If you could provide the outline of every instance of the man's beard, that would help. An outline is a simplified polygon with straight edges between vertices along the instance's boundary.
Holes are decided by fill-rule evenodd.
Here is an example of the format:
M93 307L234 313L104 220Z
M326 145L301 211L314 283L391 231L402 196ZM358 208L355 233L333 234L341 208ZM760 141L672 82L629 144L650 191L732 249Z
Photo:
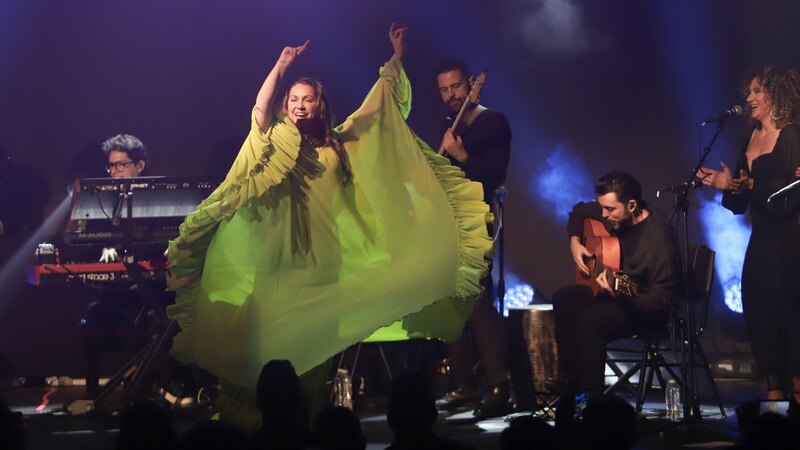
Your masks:
M633 227L634 214L631 214L617 222L614 230L618 233L623 233Z
M448 106L451 110L451 112L456 113L460 110L463 104L463 100L459 101L460 100L453 100L455 101L448 102Z

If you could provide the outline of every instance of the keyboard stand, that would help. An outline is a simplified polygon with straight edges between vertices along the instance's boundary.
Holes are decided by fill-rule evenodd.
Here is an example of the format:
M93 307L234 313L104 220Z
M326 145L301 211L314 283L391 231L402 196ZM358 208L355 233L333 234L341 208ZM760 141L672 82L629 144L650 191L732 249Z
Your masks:
M177 323L167 317L163 307L158 301L148 283L141 274L141 266L134 262L125 262L127 269L142 295L148 310L148 315L155 323L149 343L110 378L108 382L93 400L95 409L107 409L116 410L126 407L138 398L147 395L146 388L151 387L157 377L158 368L163 367L166 362L173 338L177 331ZM111 394L121 385L123 389L122 399L115 403L111 401Z

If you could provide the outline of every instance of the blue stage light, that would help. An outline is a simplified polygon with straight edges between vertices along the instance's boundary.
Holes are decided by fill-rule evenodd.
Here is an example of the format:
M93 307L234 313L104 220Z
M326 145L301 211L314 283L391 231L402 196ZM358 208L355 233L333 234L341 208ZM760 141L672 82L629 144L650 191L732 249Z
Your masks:
M722 193L716 193L712 199L701 200L699 213L705 230L705 235L710 247L716 251L715 267L716 275L723 289L725 305L734 312L741 313L741 284L740 279L746 249L750 233L750 228L744 215L734 215L721 205Z
M540 203L551 208L557 220L562 221L566 220L572 207L578 199L592 200L593 185L590 181L590 177L582 161L578 156L558 145L544 160L544 167L539 176L533 177L528 189L530 194L539 199Z
M514 274L506 272L505 277L506 283L506 287L504 299L504 307L503 316L507 317L509 313L509 309L521 308L530 304L534 298L535 292L534 288L529 284L522 281Z

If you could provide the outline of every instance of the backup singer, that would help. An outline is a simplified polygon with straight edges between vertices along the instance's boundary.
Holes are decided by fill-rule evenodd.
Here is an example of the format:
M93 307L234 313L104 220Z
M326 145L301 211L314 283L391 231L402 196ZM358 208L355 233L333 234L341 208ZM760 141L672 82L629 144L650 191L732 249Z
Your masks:
M380 69L380 77L359 109L334 129L332 113L326 92L318 81L305 77L290 85L279 105L272 105L279 85L292 63L308 50L310 44L284 48L258 93L252 115L251 130L223 184L185 220L179 237L170 243L171 287L177 291L176 303L168 312L182 327L172 350L181 361L193 361L222 379L223 393L217 404L224 418L252 427L259 423L253 405L255 383L263 363L275 359L289 359L300 375L307 372L349 346L367 338L380 340L435 336L455 340L481 291L479 280L486 272L491 244L485 229L488 210L480 195L480 186L456 175L445 158L439 157L408 128L405 120L410 108L410 85L402 66L406 29L391 25L389 36L395 55Z
M596 297L589 286L577 285L563 288L554 294L553 299L559 360L559 378L548 383L547 388L557 394L566 395L578 389L587 389L591 395L602 394L604 383L604 371L607 343L643 331L665 330L675 287L676 257L669 229L647 206L641 196L641 186L633 176L622 172L612 172L600 178L595 186L598 201L588 203L580 202L573 207L567 225L570 242L570 251L577 268L584 273L591 273L583 259L593 255L581 242L584 219L601 220L608 232L619 239L621 254L621 270L637 282L639 293L633 297L614 293L604 272L595 279L601 288Z
M800 188L767 203L769 195L800 178L800 75L797 71L773 66L765 66L754 71L745 78L743 88L753 128L749 141L737 161L734 179L730 170L723 161L721 171L703 167L698 174L705 184L724 191L722 204L736 214L742 214L749 209L752 223L752 231L746 253L742 276L742 293L743 311L759 373L767 377L768 398L774 400L784 399L788 389L793 390L795 402L800 400L800 296ZM791 387L787 384L787 376L792 378Z

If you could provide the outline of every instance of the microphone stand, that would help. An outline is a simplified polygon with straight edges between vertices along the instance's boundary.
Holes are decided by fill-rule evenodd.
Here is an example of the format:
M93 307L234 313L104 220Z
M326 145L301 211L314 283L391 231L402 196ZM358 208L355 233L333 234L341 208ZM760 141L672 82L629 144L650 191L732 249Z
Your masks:
M116 204L111 218L111 222L114 227L119 226L122 216L122 210L126 203L127 203L129 207L127 211L128 219L132 218L129 198L132 194L127 185L121 184L119 188L120 190L117 203Z
M493 200L495 212L496 224L493 239L497 244L498 252L498 280L497 285L498 308L502 318L505 310L505 306L504 302L505 296L504 261L504 229L503 231L504 200L508 192L503 184L494 191Z
M697 335L692 289L688 288L691 280L689 261L690 254L689 245L688 217L689 205L687 197L692 188L702 186L695 176L702 167L718 137L724 129L727 118L721 118L715 133L709 144L704 148L697 163L686 181L679 185L671 186L660 191L671 190L674 194L674 206L667 223L673 226L676 232L681 268L683 298L685 299L685 317L686 333L681 338L682 352L680 372L683 379L681 397L683 403L683 418L678 424L688 424L692 425L700 423L702 418L697 394L698 386L695 370L695 363L694 350L696 343ZM712 424L722 426L721 424Z
M152 322L147 334L150 340L136 355L122 366L109 380L100 392L92 399L95 408L118 410L125 407L138 398L148 394L148 388L154 386L159 372L165 366L172 340L178 329L177 322L170 320L151 285L151 280L147 278L144 270L133 253L133 233L134 225L133 208L134 190L130 184L120 184L119 201L116 206L111 220L114 226L119 226L124 203L127 216L123 226L123 243L124 249L121 255L121 260L134 284L135 288L142 296L143 306L147 311L146 315ZM122 396L114 401L112 394L122 386Z

